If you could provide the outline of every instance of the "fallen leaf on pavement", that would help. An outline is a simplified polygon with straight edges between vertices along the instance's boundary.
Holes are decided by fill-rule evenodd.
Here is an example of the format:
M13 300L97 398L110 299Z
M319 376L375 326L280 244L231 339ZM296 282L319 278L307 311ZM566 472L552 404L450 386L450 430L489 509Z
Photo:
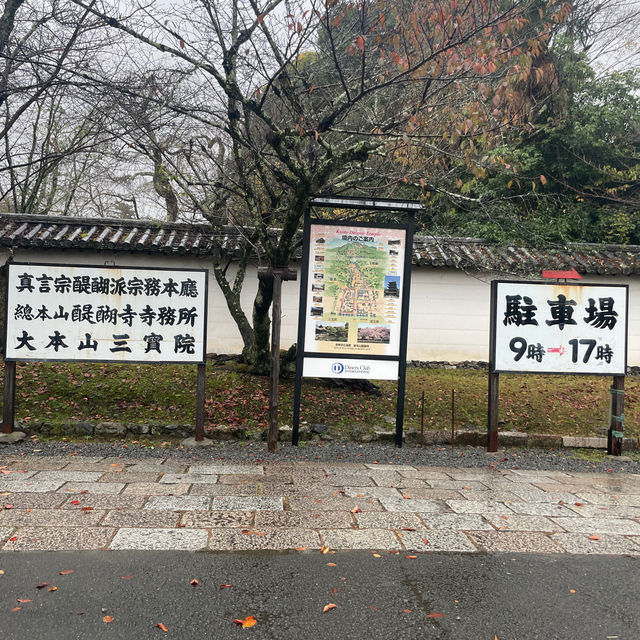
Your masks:
M107 615L108 616L104 616L102 620L105 623L110 623L115 619L111 616Z
M321 553L323 554L327 554L330 550L330 548L326 546L323 545L321 548Z
M410 613L413 611L410 609L403 609L403 613Z
M5 573L4 570L0 570L0 575L3 575Z
M576 593L576 590L572 589L571 589L568 591L572 594Z
M72 573L73 573L74 570L64 570L59 572L59 575L68 575Z
M36 586L37 589L41 589L50 585L50 583L48 582L44 582L37 585Z
M576 501L575 506L579 506L579 507L583 506L583 503L581 502L577 502Z
M220 584L220 589L230 588L233 586L230 584L222 584L221 586Z
M402 530L405 531L416 531L416 529L411 527L402 527Z
M329 603L324 607L322 612L325 613L333 609L337 608L337 605L333 603Z
M57 591L57 586L53 586L51 587L50 587L46 590L50 592Z
M326 566L330 566L335 567L336 565L336 563L330 562L326 564L328 565Z
M3 507L6 509L12 509L13 507L13 505L11 504L7 504Z
M168 632L168 628L162 623L157 623L156 626L158 628L165 632Z
M120 577L126 580L133 579L134 576L132 575L124 575Z
M352 513L360 513L361 511L361 509L360 508L356 506L349 511Z
M9 611L14 612L16 612L22 609L20 608L22 607L17 607L17 606L13 608Z
M17 602L22 603L28 603L33 601L30 599L25 599L17 598Z
M80 510L85 511L89 511L93 510L93 507L89 506L85 507L84 507Z
M417 559L417 556L415 555L407 555L406 558L409 559Z
M442 613L437 612L433 612L429 614L428 613L427 617L433 619L439 619L444 617L444 614Z
M296 551L305 551L307 547L301 546L295 548Z
M258 623L254 616L249 616L244 619L234 619L234 623L244 628L249 628L254 626Z
M198 586L199 582L197 579L194 579L190 581L190 585L193 586Z
M593 535L591 536L589 536L589 540L595 541L599 541L600 540L599 536Z
M381 558L381 555L376 553L374 553L372 554L374 558Z

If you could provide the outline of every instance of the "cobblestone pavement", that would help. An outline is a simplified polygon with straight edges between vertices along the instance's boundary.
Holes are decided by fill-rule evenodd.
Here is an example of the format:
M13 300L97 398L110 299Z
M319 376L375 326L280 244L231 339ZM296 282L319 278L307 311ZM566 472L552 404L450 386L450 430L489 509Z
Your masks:
M363 549L408 552L441 551L464 552L511 552L640 555L640 475L630 474L452 468L403 465L311 462L265 462L260 464L184 463L166 459L128 459L79 456L41 457L0 457L0 549L6 551L118 549L163 550L268 550Z

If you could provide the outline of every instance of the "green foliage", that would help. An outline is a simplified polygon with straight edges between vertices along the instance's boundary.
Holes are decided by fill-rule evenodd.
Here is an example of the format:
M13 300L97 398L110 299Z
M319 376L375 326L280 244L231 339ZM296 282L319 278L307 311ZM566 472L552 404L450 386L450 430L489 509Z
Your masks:
M471 171L459 164L450 174L450 187L430 196L427 201L431 206L430 217L423 221L423 228L431 233L476 236L499 242L517 242L535 245L575 241L618 243L640 243L640 71L634 70L598 77L582 56L572 52L571 43L560 41L551 52L558 85L532 116L531 126L506 136L503 144L494 149L484 150L483 171Z

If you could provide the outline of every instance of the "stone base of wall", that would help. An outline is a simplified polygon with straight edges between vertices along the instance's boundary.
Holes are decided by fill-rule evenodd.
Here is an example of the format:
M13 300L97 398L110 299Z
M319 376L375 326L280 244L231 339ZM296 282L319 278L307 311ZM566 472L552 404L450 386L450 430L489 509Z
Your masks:
M146 423L140 424L113 422L94 423L83 421L54 424L44 421L30 423L16 422L14 431L21 431L29 435L60 437L92 437L118 440L148 437L180 440L194 436L195 428L191 425ZM513 431L499 431L498 436L499 447L539 448L544 449L577 448L606 449L608 440L604 437L581 437L546 434L529 434ZM327 425L317 424L302 424L299 431L300 441L321 440L327 441L338 440L362 442L395 442L395 429L355 427L347 436L332 436ZM267 430L257 433L247 426L231 427L221 425L206 429L205 436L213 441L244 440L267 440ZM454 433L454 446L487 446L487 431L460 429ZM447 430L425 430L421 437L424 445L451 445L451 432ZM402 440L408 444L419 445L421 441L420 430L405 429ZM636 438L623 438L623 451L640 451L640 440ZM279 441L290 441L293 429L289 426L279 426Z

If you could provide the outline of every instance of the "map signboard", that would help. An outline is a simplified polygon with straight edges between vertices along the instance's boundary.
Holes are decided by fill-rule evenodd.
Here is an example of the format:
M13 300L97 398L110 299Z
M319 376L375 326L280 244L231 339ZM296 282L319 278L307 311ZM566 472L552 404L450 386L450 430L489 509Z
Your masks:
M397 378L397 367L375 367L373 363L337 363L333 366L324 360L308 358L314 354L335 354L336 358L343 357L382 356L395 358L399 356L402 321L402 304L406 243L406 229L314 222L310 225L305 324L305 365L303 375L317 377L350 377L367 378L380 375L384 378Z
M573 374L625 375L627 352L628 285L558 284L529 282L493 281L492 286L492 326L490 366L492 372L553 373Z
M10 263L7 270L7 310L5 348L5 360L46 360L107 361L157 363L201 363L205 362L207 309L207 271L191 270Z

